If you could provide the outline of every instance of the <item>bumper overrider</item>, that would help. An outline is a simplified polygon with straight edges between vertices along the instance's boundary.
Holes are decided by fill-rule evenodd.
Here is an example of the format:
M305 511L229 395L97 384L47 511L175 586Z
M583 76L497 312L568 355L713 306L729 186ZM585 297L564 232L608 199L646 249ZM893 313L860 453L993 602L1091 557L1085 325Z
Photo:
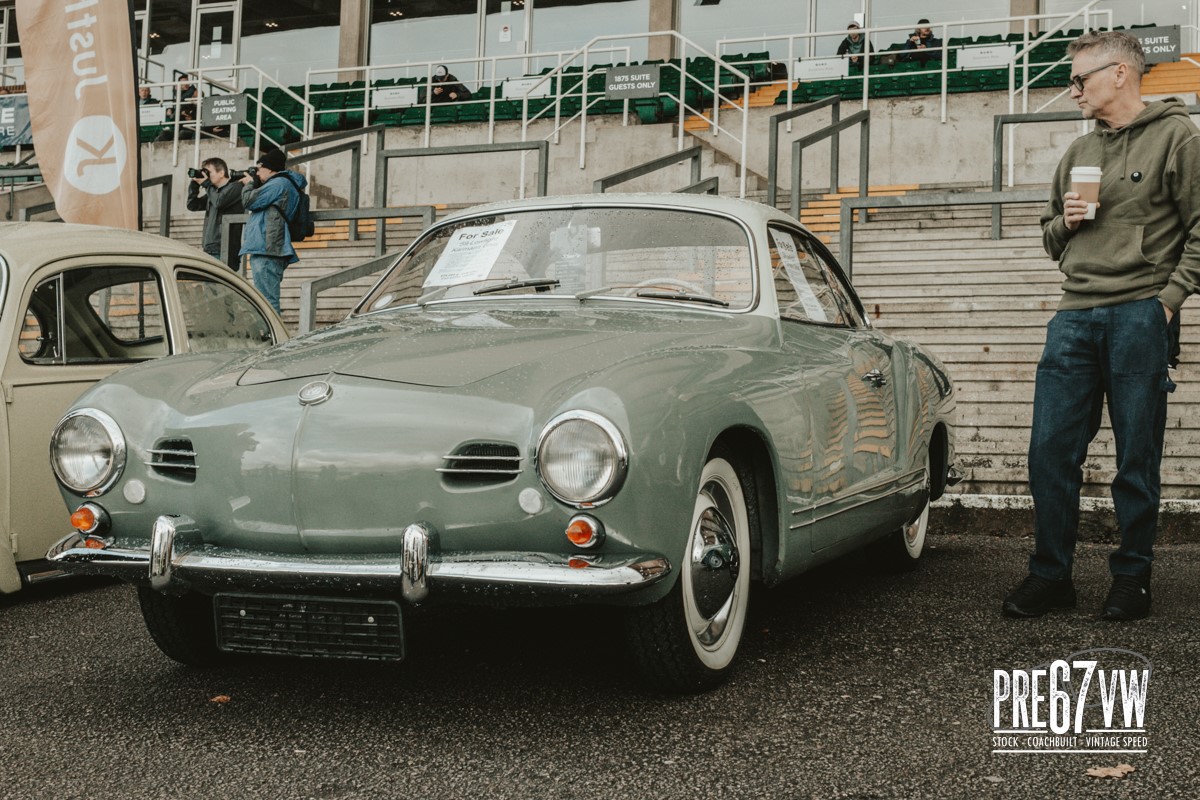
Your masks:
M402 553L338 555L265 553L204 545L198 525L186 516L163 516L155 520L148 549L144 541L98 540L74 532L49 549L47 559L69 573L115 577L166 592L230 590L297 591L325 590L364 593L399 591L404 600L415 604L426 600L433 589L477 592L483 589L533 594L600 597L632 592L658 582L671 572L668 559L654 554L614 555L572 555L520 552L436 553L437 532L430 525L414 522L403 531Z

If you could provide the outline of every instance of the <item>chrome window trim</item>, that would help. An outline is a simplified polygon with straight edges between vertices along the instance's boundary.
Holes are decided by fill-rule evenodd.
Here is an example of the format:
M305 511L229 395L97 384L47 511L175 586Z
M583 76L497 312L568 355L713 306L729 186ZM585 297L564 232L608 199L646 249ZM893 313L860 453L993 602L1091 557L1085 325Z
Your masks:
M657 210L697 214L729 220L739 226L747 237L752 285L749 302L746 307L737 309L724 309L717 307L697 308L696 303L646 298L609 296L597 296L589 300L613 300L623 302L646 303L658 306L667 305L673 308L683 307L725 314L746 314L756 312L760 304L758 241L749 223L734 214L712 209L700 209L657 203L633 204L626 202L605 202L599 199L595 202L553 204L528 208L492 209L466 217L449 218L427 229L408 247L365 294L350 316L361 317L404 309L417 309L444 304L483 302L526 297L573 299L571 294L521 294L493 295L444 299L427 302L423 306L413 303L372 311L360 311L365 303L383 283L400 262L437 231L449 225L456 226L486 217L546 211L582 210L593 208L647 210Z
M0 317L2 317L5 303L7 296L9 269L7 260L0 254Z
M68 413L56 424L50 440L50 461L57 480L65 488L73 493L89 498L100 496L112 489L122 476L126 464L127 448L126 441L122 431L113 418L104 412L94 408L81 408ZM102 425L113 444L113 465L110 473L103 481L89 488L78 490L68 485L62 475L55 450L57 435L62 425L69 420L81 416L88 416Z
M610 501L621 490L627 474L629 458L628 449L623 436L617 426L604 416L594 412L583 410L572 410L557 415L546 423L539 434L535 450L534 466L540 482L553 497L563 503L577 509L588 509L600 507ZM550 433L564 423L572 420L581 420L593 423L602 429L611 440L617 452L618 468L613 480L600 496L589 500L577 501L562 497L545 479L540 468L540 463L543 444Z

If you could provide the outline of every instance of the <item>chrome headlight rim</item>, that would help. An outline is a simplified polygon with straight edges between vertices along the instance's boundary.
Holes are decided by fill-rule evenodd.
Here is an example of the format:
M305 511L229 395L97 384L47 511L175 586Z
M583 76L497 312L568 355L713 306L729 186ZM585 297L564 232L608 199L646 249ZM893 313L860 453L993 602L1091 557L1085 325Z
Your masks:
M122 476L126 463L127 448L124 434L114 419L105 412L92 408L80 408L67 413L55 426L50 442L50 462L56 478L62 487L73 493L89 498L103 495L113 488ZM100 424L109 438L112 446L112 462L107 474L86 488L76 487L65 477L60 467L58 455L58 445L59 435L65 423L77 417L87 417Z
M627 474L629 459L627 446L619 428L609 419L597 413L583 410L572 410L555 416L544 425L538 439L536 448L538 477L544 487L556 500L577 509L587 509L599 507L607 503L621 490ZM566 422L583 421L596 425L606 435L614 449L616 465L612 479L600 491L589 497L581 499L565 496L547 480L541 468L544 447L549 437Z

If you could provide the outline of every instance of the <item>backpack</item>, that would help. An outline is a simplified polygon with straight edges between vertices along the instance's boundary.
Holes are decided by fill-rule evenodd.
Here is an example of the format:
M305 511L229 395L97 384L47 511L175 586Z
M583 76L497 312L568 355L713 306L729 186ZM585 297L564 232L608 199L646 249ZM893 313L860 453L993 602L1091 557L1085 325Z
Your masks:
M288 227L289 234L292 242L299 242L315 234L315 226L310 207L310 197L290 175L282 175L296 188L298 195L298 201L295 211L289 216L285 217Z

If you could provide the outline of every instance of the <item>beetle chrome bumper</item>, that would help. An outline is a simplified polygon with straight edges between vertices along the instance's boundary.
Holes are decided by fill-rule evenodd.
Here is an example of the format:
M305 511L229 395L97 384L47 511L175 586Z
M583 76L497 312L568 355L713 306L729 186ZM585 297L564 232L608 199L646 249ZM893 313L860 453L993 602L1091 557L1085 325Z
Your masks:
M159 516L154 525L150 543L115 541L102 547L88 547L84 536L71 534L49 549L47 559L67 572L116 577L163 591L240 589L287 590L399 591L405 600L416 604L428 598L431 588L476 590L490 588L541 594L594 597L624 593L653 584L669 574L671 568L665 557L654 555L566 555L528 552L430 553L430 544L437 536L429 525L415 523L404 530L402 554L344 555L276 554L221 548L203 544L196 524L185 516Z

